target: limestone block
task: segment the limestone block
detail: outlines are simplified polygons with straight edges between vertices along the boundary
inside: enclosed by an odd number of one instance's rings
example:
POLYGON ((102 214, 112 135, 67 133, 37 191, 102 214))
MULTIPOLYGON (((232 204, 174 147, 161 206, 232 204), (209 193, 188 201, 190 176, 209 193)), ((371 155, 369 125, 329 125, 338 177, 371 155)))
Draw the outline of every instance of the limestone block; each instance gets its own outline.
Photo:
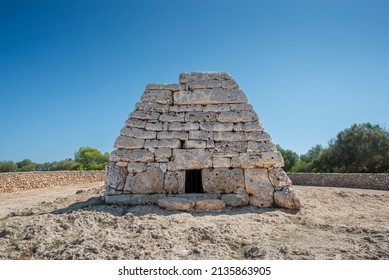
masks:
POLYGON ((132 162, 144 162, 146 163, 154 161, 154 154, 151 152, 143 149, 135 150, 127 150, 117 149, 119 150, 114 150, 110 155, 110 161, 119 162, 117 161, 132 162))
POLYGON ((215 151, 218 152, 230 152, 245 153, 247 149, 247 142, 245 141, 237 141, 233 142, 229 141, 223 141, 221 142, 216 142, 215 145, 215 151))
POLYGON ((239 113, 240 116, 239 121, 242 122, 252 122, 259 121, 258 115, 253 111, 244 111, 239 113))
POLYGON ((254 131, 259 132, 263 132, 264 130, 264 128, 262 124, 258 122, 247 122, 245 123, 238 123, 234 125, 234 131, 245 132, 252 132, 254 131))
POLYGON ((144 121, 139 119, 135 119, 129 118, 127 121, 126 119, 125 126, 132 128, 141 128, 141 129, 145 128, 147 121, 144 121))
POLYGON ((158 200, 158 205, 162 208, 169 210, 188 211, 189 211, 193 210, 195 206, 195 202, 185 198, 172 197, 168 197, 168 198, 158 200))
POLYGON ((231 163, 231 159, 229 158, 221 158, 213 157, 213 167, 216 168, 229 168, 231 163))
POLYGON ((142 95, 141 97, 141 101, 144 102, 153 102, 161 104, 172 104, 173 100, 172 97, 172 93, 170 90, 162 89, 154 90, 146 89, 142 95))
POLYGON ((230 109, 231 111, 244 112, 249 111, 253 111, 253 108, 251 104, 246 103, 243 103, 239 104, 230 104, 230 109))
POLYGON ((146 163, 138 163, 130 162, 132 163, 128 163, 127 167, 128 173, 137 173, 141 172, 146 171, 146 163))
POLYGON ((172 155, 172 149, 168 148, 156 148, 154 152, 155 156, 155 160, 158 162, 165 162, 169 161, 172 155))
POLYGON ((160 168, 164 174, 165 173, 167 172, 167 163, 160 163, 160 168))
POLYGON ((174 123, 169 123, 168 128, 169 131, 183 131, 198 130, 199 128, 199 123, 193 123, 189 122, 185 123, 180 123, 172 122, 174 123))
POLYGON ((157 133, 157 139, 173 139, 188 140, 189 135, 188 132, 184 131, 162 131, 157 133))
POLYGON ((196 81, 219 80, 221 81, 226 80, 233 80, 231 76, 228 73, 224 72, 186 72, 184 73, 180 73, 179 80, 180 84, 196 81))
POLYGON ((144 146, 146 149, 149 148, 181 148, 181 141, 177 139, 165 139, 161 140, 146 140, 144 146))
POLYGON ((246 192, 256 198, 250 198, 250 203, 256 206, 263 207, 270 207, 273 202, 273 197, 274 189, 269 179, 268 173, 267 169, 246 169, 244 173, 245 178, 245 182, 246 192))
POLYGON ((269 171, 269 178, 276 191, 283 189, 282 188, 291 186, 292 184, 291 180, 289 178, 285 172, 282 168, 274 168, 269 171))
POLYGON ((200 212, 205 212, 216 211, 225 209, 225 203, 223 200, 215 199, 204 199, 202 200, 196 200, 195 203, 195 211, 200 212))
POLYGON ((116 140, 114 144, 114 148, 129 149, 134 149, 143 148, 145 140, 143 139, 138 139, 126 136, 124 136, 120 135, 116 140))
POLYGON ((170 112, 174 113, 187 112, 199 112, 203 111, 203 106, 199 105, 173 105, 175 106, 170 106, 169 111, 170 112))
POLYGON ((172 165, 168 166, 168 170, 172 170, 172 168, 175 170, 199 169, 212 167, 212 152, 207 150, 195 149, 187 149, 189 150, 181 149, 174 149, 173 152, 173 160, 172 165))
POLYGON ((249 202, 249 197, 247 193, 244 188, 239 188, 234 191, 234 194, 223 194, 221 198, 224 202, 225 202, 226 206, 235 207, 244 206, 248 204, 249 202))
POLYGON ((269 134, 265 132, 245 132, 245 139, 248 141, 270 141, 272 140, 269 134))
POLYGON ((115 164, 120 167, 127 167, 128 163, 127 162, 123 162, 119 161, 120 162, 116 162, 115 164))
POLYGON ((180 91, 174 92, 173 96, 175 105, 185 105, 196 104, 200 105, 217 104, 243 103, 247 103, 247 98, 242 90, 236 89, 232 90, 228 90, 220 88, 216 88, 212 89, 197 89, 192 92, 188 91, 180 91))
POLYGON ((239 87, 235 80, 225 80, 227 81, 222 81, 222 88, 227 89, 238 89, 239 87))
POLYGON ((186 149, 203 149, 207 148, 207 141, 203 140, 188 140, 184 142, 183 148, 186 149))
POLYGON ((141 111, 134 111, 128 116, 132 119, 149 120, 158 120, 160 115, 161 114, 157 113, 153 112, 153 113, 141 111))
POLYGON ((192 140, 213 140, 213 132, 204 131, 198 130, 192 130, 194 131, 189 131, 189 139, 192 140))
POLYGON ((245 141, 245 137, 244 133, 240 132, 215 132, 214 135, 214 141, 245 141))
POLYGON ((185 191, 185 171, 168 171, 165 173, 164 184, 164 189, 166 193, 171 194, 177 194, 184 193, 185 191))
POLYGON ((248 145, 247 152, 253 152, 257 153, 258 152, 266 152, 277 151, 276 145, 275 145, 272 143, 267 141, 263 142, 252 141, 248 141, 247 143, 248 145))
POLYGON ((110 188, 119 191, 123 190, 123 189, 125 185, 127 173, 126 167, 123 167, 115 165, 115 163, 111 161, 107 165, 107 171, 105 180, 105 184, 106 188, 110 188))
POLYGON ((183 88, 178 84, 163 84, 151 83, 146 86, 147 91, 148 90, 164 90, 177 91, 183 88))
POLYGON ((215 142, 211 140, 207 140, 206 143, 206 148, 212 148, 212 150, 215 146, 215 142))
POLYGON ((233 130, 233 123, 229 123, 211 122, 203 122, 205 123, 200 123, 200 129, 206 131, 214 131, 218 132, 231 131, 233 130))
POLYGON ((209 193, 231 193, 235 190, 240 187, 244 187, 244 173, 242 169, 217 168, 211 169, 202 169, 202 180, 204 192, 209 193))
POLYGON ((110 204, 127 205, 139 205, 154 204, 158 204, 158 200, 161 199, 166 198, 166 194, 152 194, 154 195, 146 194, 121 194, 123 195, 119 195, 109 196, 105 195, 104 199, 106 203, 110 204))
POLYGON ((274 200, 277 205, 284 208, 298 210, 301 208, 301 204, 299 200, 295 194, 290 188, 286 187, 282 188, 284 189, 274 192, 274 200))
POLYGON ((123 190, 126 192, 138 194, 162 193, 164 193, 163 184, 164 178, 164 174, 161 169, 153 166, 148 166, 146 171, 139 173, 133 174, 129 174, 127 177, 126 184, 123 190))
POLYGON ((148 122, 145 127, 146 130, 155 132, 156 131, 162 131, 163 129, 163 123, 161 122, 148 122))
POLYGON ((176 114, 169 113, 167 114, 161 114, 159 118, 159 121, 164 122, 185 122, 185 115, 184 113, 180 113, 176 114))
POLYGON ((229 111, 227 112, 221 112, 218 117, 218 121, 221 122, 229 122, 236 123, 240 121, 240 114, 236 112, 229 111))
POLYGON ((204 112, 221 112, 230 111, 230 105, 228 104, 211 104, 204 106, 203 109, 204 112))
POLYGON ((218 114, 214 112, 189 112, 185 114, 185 121, 188 122, 212 122, 217 121, 218 114))
POLYGON ((120 195, 124 192, 121 191, 118 191, 118 190, 110 188, 106 188, 105 191, 105 196, 111 196, 120 195))
POLYGON ((214 158, 221 158, 225 157, 229 158, 238 157, 240 154, 236 152, 214 152, 213 155, 214 158))
POLYGON ((127 136, 135 138, 144 139, 155 139, 156 137, 156 132, 154 131, 148 131, 144 129, 124 127, 120 132, 121 135, 127 136))
POLYGON ((222 82, 217 80, 208 80, 206 81, 195 81, 186 83, 186 89, 189 90, 201 89, 212 88, 218 88, 222 87, 222 82))
POLYGON ((276 151, 272 152, 252 153, 245 153, 231 159, 231 165, 232 167, 248 169, 249 168, 263 168, 282 167, 284 166, 284 162, 280 153, 276 151))
POLYGON ((148 112, 166 113, 169 109, 169 105, 161 104, 153 102, 137 102, 135 106, 136 110, 138 110, 148 112))

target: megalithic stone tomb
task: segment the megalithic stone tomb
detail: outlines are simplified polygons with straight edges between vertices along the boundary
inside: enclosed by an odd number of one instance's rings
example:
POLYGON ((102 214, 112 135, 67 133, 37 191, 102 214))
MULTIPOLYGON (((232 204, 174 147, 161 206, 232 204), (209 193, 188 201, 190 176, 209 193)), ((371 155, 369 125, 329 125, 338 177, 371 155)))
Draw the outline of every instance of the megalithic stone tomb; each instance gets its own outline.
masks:
POLYGON ((282 168, 284 164, 283 158, 262 125, 244 93, 232 77, 226 72, 191 72, 179 74, 179 84, 148 84, 134 110, 130 115, 114 144, 115 149, 110 156, 105 184, 105 202, 130 205, 156 204, 163 208, 187 211, 212 211, 230 207, 249 205, 260 207, 270 207, 275 206, 292 209, 300 209, 300 201, 290 188, 292 183, 282 168))

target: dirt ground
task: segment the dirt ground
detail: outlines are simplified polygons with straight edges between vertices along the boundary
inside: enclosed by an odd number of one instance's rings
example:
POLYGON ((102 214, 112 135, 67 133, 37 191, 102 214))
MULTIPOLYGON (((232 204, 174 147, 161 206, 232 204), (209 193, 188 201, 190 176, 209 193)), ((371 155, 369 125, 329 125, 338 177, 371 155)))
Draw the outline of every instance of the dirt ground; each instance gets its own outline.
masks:
POLYGON ((0 194, 0 259, 389 259, 389 192, 385 191, 333 188, 301 186, 293 186, 303 206, 299 212, 280 209, 248 207, 229 209, 214 213, 186 213, 164 210, 156 206, 147 206, 125 207, 104 204, 102 198, 103 190, 102 183, 89 184, 39 189, 0 194))

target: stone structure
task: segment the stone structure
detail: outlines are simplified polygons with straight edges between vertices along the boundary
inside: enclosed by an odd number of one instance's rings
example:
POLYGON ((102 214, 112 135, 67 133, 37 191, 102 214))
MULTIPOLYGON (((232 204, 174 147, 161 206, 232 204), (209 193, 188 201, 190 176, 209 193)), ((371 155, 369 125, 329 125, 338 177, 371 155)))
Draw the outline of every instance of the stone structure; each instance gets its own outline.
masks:
POLYGON ((260 207, 270 207, 274 205, 292 209, 300 209, 300 201, 289 188, 292 183, 282 168, 284 164, 282 157, 271 140, 243 92, 229 74, 222 72, 212 72, 200 73, 180 73, 179 84, 148 84, 141 98, 141 102, 135 104, 135 109, 129 116, 114 145, 116 149, 111 154, 107 169, 105 198, 106 202, 132 205, 154 203, 164 208, 188 211, 211 211, 223 209, 227 206, 241 206, 250 204, 260 207))

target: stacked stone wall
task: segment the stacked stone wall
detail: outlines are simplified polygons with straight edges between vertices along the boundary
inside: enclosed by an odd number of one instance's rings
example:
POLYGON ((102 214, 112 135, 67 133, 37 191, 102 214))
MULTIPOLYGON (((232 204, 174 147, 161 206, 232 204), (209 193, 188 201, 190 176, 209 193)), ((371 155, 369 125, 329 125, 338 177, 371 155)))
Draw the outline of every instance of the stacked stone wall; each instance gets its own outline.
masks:
POLYGON ((324 173, 288 173, 289 178, 291 179, 294 185, 317 186, 338 187, 355 188, 368 189, 389 190, 389 173, 324 173))
POLYGON ((19 190, 23 190, 40 188, 58 186, 63 186, 73 184, 80 184, 97 182, 105 180, 105 171, 39 171, 35 172, 22 172, 4 173, 0 173, 0 192, 10 192, 19 190))

